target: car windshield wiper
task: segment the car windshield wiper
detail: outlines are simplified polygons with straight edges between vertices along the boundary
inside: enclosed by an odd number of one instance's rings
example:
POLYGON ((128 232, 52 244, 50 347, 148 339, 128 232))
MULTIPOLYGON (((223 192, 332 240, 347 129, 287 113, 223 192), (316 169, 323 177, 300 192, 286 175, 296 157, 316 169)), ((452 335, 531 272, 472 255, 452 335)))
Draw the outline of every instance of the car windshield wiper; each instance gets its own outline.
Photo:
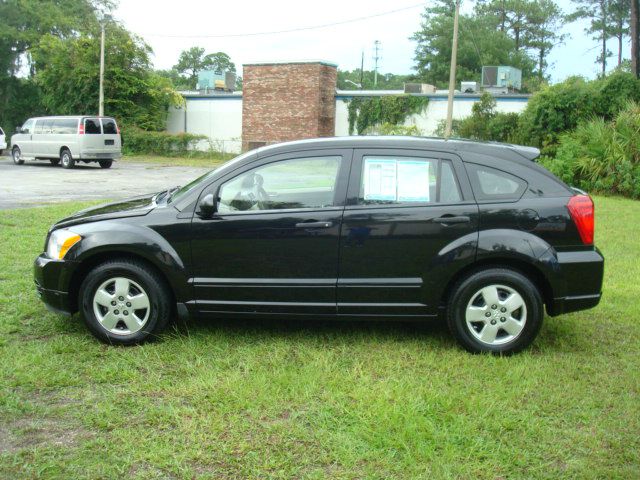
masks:
POLYGON ((170 203, 173 196, 173 195, 181 189, 181 186, 176 186, 168 191, 167 199, 167 203, 170 203))
POLYGON ((168 200, 172 194, 180 188, 180 186, 177 186, 166 190, 159 193, 154 197, 154 201, 157 203, 159 202, 166 197, 167 197, 168 200))

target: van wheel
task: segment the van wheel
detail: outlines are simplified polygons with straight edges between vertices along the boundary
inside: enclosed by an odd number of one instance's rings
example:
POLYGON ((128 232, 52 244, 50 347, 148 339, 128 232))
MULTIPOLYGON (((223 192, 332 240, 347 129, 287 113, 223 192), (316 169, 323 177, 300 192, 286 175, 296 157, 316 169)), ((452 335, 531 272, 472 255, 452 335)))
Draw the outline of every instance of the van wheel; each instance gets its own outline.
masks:
POLYGON ((158 274, 143 263, 134 260, 122 259, 106 262, 96 267, 87 275, 80 288, 79 309, 86 324, 92 333, 102 341, 113 344, 129 345, 142 343, 160 332, 170 320, 172 311, 171 293, 163 280, 158 274))
POLYGON ((447 318, 449 329, 461 345, 467 350, 474 353, 489 352, 496 354, 510 354, 520 351, 530 345, 537 335, 542 325, 543 317, 543 302, 537 287, 525 276, 515 271, 504 268, 492 268, 471 274, 458 283, 451 294, 447 310, 447 318))
POLYGON ((104 169, 112 168, 111 167, 113 162, 114 161, 110 159, 108 160, 100 160, 99 163, 100 167, 104 169))
POLYGON ((67 149, 63 149, 61 152, 60 156, 60 160, 62 164, 62 167, 66 169, 70 169, 74 167, 75 163, 75 161, 72 156, 70 151, 67 149))
POLYGON ((19 148, 20 147, 14 147, 12 151, 12 157, 15 165, 20 165, 24 164, 24 161, 21 157, 21 152, 19 148))
POLYGON ((51 159, 49 160, 51 164, 51 165, 56 166, 60 163, 60 159, 51 159))

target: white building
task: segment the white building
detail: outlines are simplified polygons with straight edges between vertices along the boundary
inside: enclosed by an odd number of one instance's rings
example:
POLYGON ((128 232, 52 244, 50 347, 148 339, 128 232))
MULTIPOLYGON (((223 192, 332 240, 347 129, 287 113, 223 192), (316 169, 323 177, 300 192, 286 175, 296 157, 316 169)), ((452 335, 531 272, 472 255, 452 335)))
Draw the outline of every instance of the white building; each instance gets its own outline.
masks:
MULTIPOLYGON (((203 142, 200 147, 204 149, 211 147, 215 150, 229 152, 239 152, 241 148, 242 126, 242 93, 217 93, 205 95, 197 93, 184 93, 185 107, 170 109, 167 122, 167 129, 171 134, 184 132, 204 135, 209 138, 209 142, 203 142)), ((430 98, 427 106, 421 113, 408 116, 404 125, 414 125, 426 136, 434 135, 439 124, 446 118, 447 106, 447 93, 433 93, 431 94, 414 94, 430 98)), ((404 91, 381 91, 337 90, 335 95, 336 107, 335 136, 348 136, 348 101, 355 97, 371 97, 389 95, 401 95, 404 91)), ((513 112, 519 113, 525 109, 531 95, 519 94, 505 94, 495 96, 497 111, 506 113, 513 112)), ((472 105, 480 99, 480 94, 455 93, 454 101, 453 118, 462 119, 472 114, 472 105)))

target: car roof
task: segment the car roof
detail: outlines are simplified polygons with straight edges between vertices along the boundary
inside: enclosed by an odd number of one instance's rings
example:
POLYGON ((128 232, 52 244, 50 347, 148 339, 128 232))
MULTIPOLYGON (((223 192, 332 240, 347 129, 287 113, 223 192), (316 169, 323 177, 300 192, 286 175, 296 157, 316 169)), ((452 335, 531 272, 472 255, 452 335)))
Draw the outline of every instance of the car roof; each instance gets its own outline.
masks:
POLYGON ((327 137, 293 141, 266 146, 255 150, 258 156, 262 156, 305 149, 326 148, 389 148, 412 149, 422 149, 455 152, 470 152, 490 155, 502 158, 514 159, 514 153, 516 158, 531 161, 539 157, 540 152, 537 148, 496 142, 484 142, 461 139, 446 139, 435 137, 389 136, 346 136, 344 137, 327 137))
POLYGON ((48 116, 30 117, 29 119, 33 120, 50 119, 73 119, 94 118, 98 118, 115 119, 112 117, 107 116, 91 115, 54 115, 52 116, 48 116))

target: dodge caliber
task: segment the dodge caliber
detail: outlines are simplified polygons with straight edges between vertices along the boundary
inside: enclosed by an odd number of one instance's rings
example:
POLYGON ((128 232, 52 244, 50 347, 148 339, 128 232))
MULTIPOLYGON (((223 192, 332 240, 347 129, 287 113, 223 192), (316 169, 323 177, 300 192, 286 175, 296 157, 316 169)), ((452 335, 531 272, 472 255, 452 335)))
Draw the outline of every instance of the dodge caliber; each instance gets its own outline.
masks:
POLYGON ((596 306, 601 298, 604 259, 594 244, 594 206, 589 196, 564 184, 534 161, 540 152, 529 147, 451 140, 393 137, 347 137, 290 142, 251 150, 185 186, 81 211, 53 225, 46 238, 45 251, 35 261, 35 284, 40 297, 51 310, 71 314, 79 311, 89 330, 98 338, 111 344, 135 344, 158 335, 173 317, 273 317, 406 320, 442 319, 461 346, 472 352, 512 353, 527 347, 540 332, 545 309, 549 317, 596 306))

